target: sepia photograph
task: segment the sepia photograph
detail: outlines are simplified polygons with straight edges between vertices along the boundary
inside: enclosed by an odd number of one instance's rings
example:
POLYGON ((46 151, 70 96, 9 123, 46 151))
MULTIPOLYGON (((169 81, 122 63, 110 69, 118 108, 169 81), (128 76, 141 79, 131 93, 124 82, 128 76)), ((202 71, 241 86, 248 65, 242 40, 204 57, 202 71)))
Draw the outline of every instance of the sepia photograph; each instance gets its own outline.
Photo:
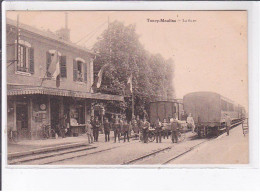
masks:
POLYGON ((57 11, 7 10, 6 15, 6 83, 6 126, 5 133, 7 153, 6 158, 8 166, 93 166, 162 167, 175 167, 181 165, 246 165, 250 164, 249 155, 248 42, 248 11, 205 11, 92 11, 88 10, 82 11, 71 10, 57 11))

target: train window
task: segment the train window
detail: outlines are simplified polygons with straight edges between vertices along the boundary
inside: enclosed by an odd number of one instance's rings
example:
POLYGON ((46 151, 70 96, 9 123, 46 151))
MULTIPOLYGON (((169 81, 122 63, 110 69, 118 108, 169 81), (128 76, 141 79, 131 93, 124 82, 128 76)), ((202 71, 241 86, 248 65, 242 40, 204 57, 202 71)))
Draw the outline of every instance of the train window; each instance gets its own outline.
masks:
POLYGON ((227 108, 228 105, 226 101, 222 100, 221 101, 221 108, 223 111, 227 111, 228 107, 227 108))
POLYGON ((228 107, 227 111, 234 111, 234 108, 232 103, 228 103, 228 107))
POLYGON ((230 103, 229 107, 229 111, 234 111, 234 109, 233 104, 230 103))

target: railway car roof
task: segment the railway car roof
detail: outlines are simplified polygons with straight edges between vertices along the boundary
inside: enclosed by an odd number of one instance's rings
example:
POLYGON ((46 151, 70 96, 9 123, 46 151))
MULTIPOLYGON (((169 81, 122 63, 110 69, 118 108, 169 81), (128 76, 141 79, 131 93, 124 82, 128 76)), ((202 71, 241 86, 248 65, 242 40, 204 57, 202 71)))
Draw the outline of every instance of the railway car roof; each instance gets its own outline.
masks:
POLYGON ((237 103, 232 100, 228 99, 228 98, 221 95, 215 92, 203 91, 199 91, 201 92, 192 92, 185 95, 184 94, 184 98, 185 96, 194 95, 217 95, 221 97, 221 99, 225 100, 226 101, 235 105, 239 106, 244 107, 242 106, 241 105, 237 103))

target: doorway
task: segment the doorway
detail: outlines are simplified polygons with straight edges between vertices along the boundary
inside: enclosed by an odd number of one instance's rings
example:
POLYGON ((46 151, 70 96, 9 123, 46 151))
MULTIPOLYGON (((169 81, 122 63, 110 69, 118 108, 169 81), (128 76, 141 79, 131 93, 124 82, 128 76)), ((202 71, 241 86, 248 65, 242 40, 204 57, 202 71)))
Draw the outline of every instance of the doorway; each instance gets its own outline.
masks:
POLYGON ((17 102, 16 107, 16 124, 18 136, 19 139, 29 139, 30 137, 30 135, 28 126, 28 104, 25 100, 24 102, 17 102))
POLYGON ((51 98, 50 101, 50 112, 51 116, 50 114, 51 118, 51 129, 55 129, 53 130, 58 131, 60 116, 60 102, 59 100, 55 98, 51 98))

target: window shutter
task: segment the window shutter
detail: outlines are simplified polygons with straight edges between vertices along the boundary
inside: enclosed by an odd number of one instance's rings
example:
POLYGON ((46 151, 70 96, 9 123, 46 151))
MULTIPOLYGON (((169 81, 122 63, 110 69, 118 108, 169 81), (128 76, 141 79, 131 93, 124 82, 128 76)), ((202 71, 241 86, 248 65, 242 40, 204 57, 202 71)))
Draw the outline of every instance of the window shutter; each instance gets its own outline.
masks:
POLYGON ((29 48, 29 69, 30 73, 32 73, 33 75, 34 71, 34 49, 33 48, 29 48))
POLYGON ((77 81, 77 62, 74 58, 73 60, 73 80, 76 81, 77 81))
POLYGON ((62 78, 66 78, 67 77, 66 64, 66 56, 61 56, 60 59, 60 68, 61 76, 62 78))
POLYGON ((88 78, 86 77, 88 77, 87 70, 87 63, 82 64, 84 65, 84 80, 86 83, 88 78))
POLYGON ((51 77, 50 73, 48 71, 49 67, 51 63, 51 52, 50 54, 47 50, 46 55, 46 73, 47 77, 51 77))

